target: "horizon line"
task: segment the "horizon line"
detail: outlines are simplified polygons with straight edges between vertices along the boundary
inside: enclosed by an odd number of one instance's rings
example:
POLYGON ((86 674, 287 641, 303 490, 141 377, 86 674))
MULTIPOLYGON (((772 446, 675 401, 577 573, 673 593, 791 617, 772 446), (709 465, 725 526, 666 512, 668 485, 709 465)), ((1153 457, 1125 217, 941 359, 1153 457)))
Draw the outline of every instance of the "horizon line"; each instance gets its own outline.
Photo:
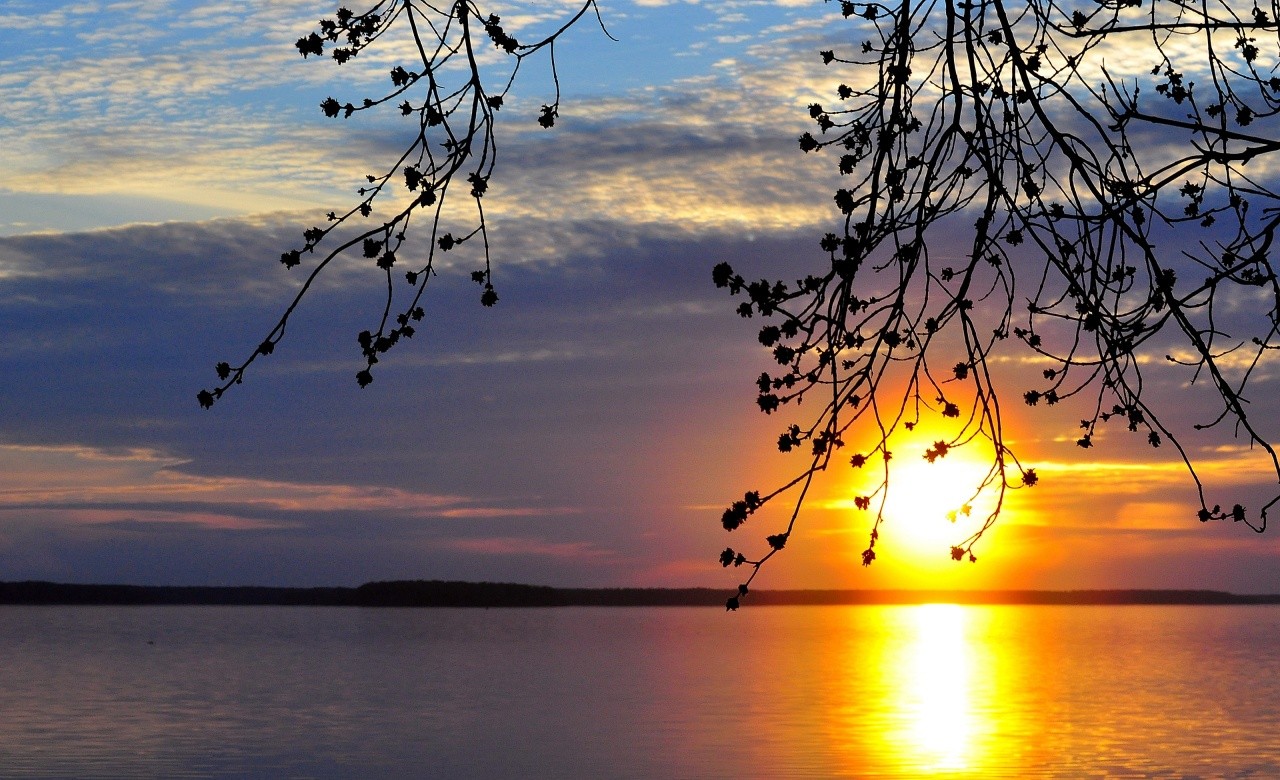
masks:
MULTIPOLYGON (((62 583, 40 580, 0 581, 0 605, 210 605, 420 607, 682 606, 721 606, 731 589, 703 586, 681 587, 564 587, 510 583, 445 580, 392 580, 367 582, 357 586, 167 585, 62 583)), ((1280 604, 1280 593, 1243 594, 1204 588, 1165 589, 1145 588, 1073 589, 860 589, 810 588, 753 590, 741 597, 748 605, 763 606, 918 605, 936 603, 978 606, 991 605, 1255 605, 1280 604)))

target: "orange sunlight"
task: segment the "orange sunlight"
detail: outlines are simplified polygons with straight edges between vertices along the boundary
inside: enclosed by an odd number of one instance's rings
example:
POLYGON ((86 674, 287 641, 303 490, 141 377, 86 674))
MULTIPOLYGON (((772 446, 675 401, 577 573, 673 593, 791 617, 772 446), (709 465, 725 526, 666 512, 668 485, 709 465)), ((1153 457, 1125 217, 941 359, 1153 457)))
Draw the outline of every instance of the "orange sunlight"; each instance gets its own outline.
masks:
MULTIPOLYGON (((829 503, 830 508, 844 510, 848 523, 869 529, 882 500, 884 516, 876 549, 878 567, 882 562, 909 567, 914 575, 933 580, 944 571, 950 573, 958 565, 951 557, 951 546, 960 544, 979 528, 995 505, 995 485, 974 495, 990 470, 989 449, 978 440, 962 447, 948 448, 946 454, 929 461, 925 453, 937 450, 937 443, 947 438, 945 430, 921 427, 895 435, 891 441, 887 489, 875 493, 885 473, 878 456, 868 460, 867 465, 854 471, 843 486, 844 496, 829 503), (860 509, 858 499, 872 496, 868 509, 860 509)), ((916 582, 919 587, 932 583, 916 582)))
POLYGON ((930 463, 921 455, 914 454, 917 447, 903 448, 902 457, 890 462, 890 482, 884 510, 883 537, 892 536, 894 545, 909 549, 912 553, 932 556, 940 550, 948 551, 950 546, 968 536, 995 503, 985 494, 976 498, 974 494, 990 469, 990 465, 969 449, 955 450, 946 457, 930 463))

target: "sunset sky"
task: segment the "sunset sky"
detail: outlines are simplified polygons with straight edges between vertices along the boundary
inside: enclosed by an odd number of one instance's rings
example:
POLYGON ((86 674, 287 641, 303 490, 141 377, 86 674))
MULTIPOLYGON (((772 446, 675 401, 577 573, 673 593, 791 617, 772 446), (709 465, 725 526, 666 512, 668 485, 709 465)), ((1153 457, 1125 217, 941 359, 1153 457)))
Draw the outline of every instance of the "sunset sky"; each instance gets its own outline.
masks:
MULTIPOLYGON (((537 127, 537 110, 554 92, 546 69, 530 68, 499 115, 500 162, 487 202, 500 305, 483 309, 465 256, 429 290, 422 334, 389 354, 368 389, 355 384, 362 362, 355 336, 377 318, 381 277, 354 258, 312 293, 279 349, 210 411, 195 402, 221 360, 239 361, 263 338, 302 277, 276 261, 324 211, 350 207, 364 176, 393 160, 407 128, 395 116, 326 120, 318 106, 328 96, 358 101, 383 84, 394 59, 373 54, 345 66, 300 56, 292 43, 337 7, 332 0, 236 2, 10 0, 0 8, 0 539, 0 580, 182 584, 345 585, 400 578, 520 581, 547 585, 736 586, 740 575, 716 561, 725 545, 755 552, 786 523, 781 507, 726 535, 719 514, 747 489, 770 489, 802 466, 773 446, 791 413, 766 417, 756 410, 754 381, 769 359, 733 300, 712 285, 710 268, 725 259, 749 277, 791 278, 822 266, 821 234, 838 229, 833 158, 802 154, 795 139, 811 126, 805 106, 829 95, 840 74, 824 69, 818 50, 857 42, 836 5, 805 0, 700 2, 602 0, 611 41, 587 20, 557 48, 563 100, 555 130, 537 127)), ((758 587, 1201 588, 1280 593, 1280 532, 1196 522, 1193 485, 1172 448, 1148 449, 1121 428, 1108 429, 1088 452, 1074 446, 1079 410, 1029 409, 1017 401, 1037 366, 1012 343, 995 367, 1007 380, 1010 439, 1042 484, 1017 494, 971 566, 948 560, 953 529, 886 529, 878 562, 860 567, 871 517, 850 507, 858 476, 846 467, 823 476, 791 542, 755 582, 758 587)), ((1202 463, 1209 501, 1258 507, 1275 487, 1264 462, 1223 432, 1186 442, 1202 463)), ((1184 372, 1152 373, 1149 392, 1166 400, 1175 429, 1214 419, 1184 372)), ((549 30, 572 4, 492 5, 517 35, 549 30)), ((1263 364, 1252 399, 1257 420, 1277 419, 1275 363, 1263 364)), ((948 475, 908 475, 915 492, 945 492, 948 475)))

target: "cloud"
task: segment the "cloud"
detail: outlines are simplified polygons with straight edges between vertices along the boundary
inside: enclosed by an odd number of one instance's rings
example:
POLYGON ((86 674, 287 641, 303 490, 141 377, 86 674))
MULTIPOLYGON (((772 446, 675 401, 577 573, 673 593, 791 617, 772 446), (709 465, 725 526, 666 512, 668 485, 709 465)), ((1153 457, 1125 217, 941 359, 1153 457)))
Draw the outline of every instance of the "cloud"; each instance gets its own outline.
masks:
MULTIPOLYGON (((353 380, 360 363, 354 335, 376 312, 382 277, 358 260, 315 289, 280 348, 214 411, 199 410, 193 393, 213 376, 213 362, 258 342, 297 282, 274 258, 303 225, 288 215, 0 239, 0 327, 4 332, 0 466, 0 566, 25 577, 120 580, 122 571, 144 581, 332 583, 350 578, 447 577, 622 585, 676 550, 671 528, 684 522, 682 491, 709 492, 710 474, 734 467, 735 457, 712 457, 737 417, 755 422, 748 394, 726 394, 750 381, 753 346, 728 338, 743 327, 708 272, 722 256, 760 265, 797 254, 798 237, 670 236, 666 230, 591 222, 553 226, 569 239, 553 260, 505 261, 549 240, 503 229, 495 272, 503 298, 497 310, 481 308, 466 269, 443 269, 423 301, 431 310, 422 335, 383 362, 373 386, 361 391, 353 380), (447 546, 450 539, 527 538, 554 546, 501 555, 447 546), (615 556, 588 554, 584 541, 615 556)), ((704 550, 713 564, 717 539, 704 550)))
POLYGON ((48 446, 0 445, 0 511, 61 510, 70 522, 109 523, 140 516, 147 522, 184 522, 227 529, 266 527, 254 515, 303 516, 309 513, 393 513, 406 518, 475 518, 526 517, 565 511, 552 508, 488 505, 463 496, 431 494, 396 488, 365 485, 307 483, 236 477, 206 477, 185 472, 181 467, 188 461, 145 449, 114 450, 77 445, 48 446))
POLYGON ((441 542, 440 546, 445 549, 500 556, 532 556, 562 558, 608 558, 616 555, 613 551, 602 549, 589 542, 548 542, 535 539, 516 537, 491 537, 485 538, 452 539, 441 542))
MULTIPOLYGON (((226 532, 258 532, 301 527, 301 524, 255 519, 233 514, 213 512, 135 509, 35 509, 23 508, 24 516, 42 518, 52 523, 153 536, 167 534, 187 534, 193 531, 226 532)), ((4 504, 0 504, 0 512, 5 512, 4 504)))
MULTIPOLYGON (((753 414, 749 383, 768 359, 755 342, 753 325, 734 316, 731 302, 710 284, 708 268, 723 257, 755 275, 803 261, 811 235, 751 239, 731 231, 676 235, 663 225, 620 227, 603 221, 556 224, 571 239, 551 262, 537 254, 549 236, 513 229, 499 232, 501 311, 480 308, 463 272, 445 271, 428 293, 432 314, 426 340, 407 343, 385 361, 369 391, 356 389, 354 335, 375 306, 379 276, 355 261, 319 288, 279 351, 212 413, 197 410, 191 396, 211 375, 213 361, 257 340, 296 282, 273 258, 299 227, 288 215, 2 239, 0 257, 10 272, 0 287, 0 316, 8 336, 3 348, 9 380, 0 390, 10 414, 4 429, 11 441, 130 454, 112 468, 130 468, 130 497, 110 498, 100 484, 30 482, 27 506, 60 501, 64 510, 118 511, 111 520, 172 521, 165 511, 241 518, 282 530, 292 522, 318 523, 309 513, 339 513, 353 524, 361 514, 414 522, 523 522, 598 535, 600 515, 660 533, 666 518, 636 518, 679 465, 726 457, 723 436, 739 436, 747 453, 771 448, 781 421, 753 414), (509 265, 507 256, 539 259, 509 265)), ((1038 431, 1069 432, 1077 425, 1068 402, 1051 410, 1007 409, 1025 443, 1018 454, 1043 475, 1040 487, 1019 493, 1047 512, 1134 518, 1119 502, 1190 485, 1181 464, 1145 465, 1152 456, 1174 457, 1172 451, 1125 450, 1125 436, 1099 437, 1096 449, 1114 460, 1080 464, 1073 438, 1056 445, 1027 428, 1026 420, 1063 417, 1059 428, 1041 422, 1038 431), (1113 485, 1117 501, 1099 502, 1091 486, 1113 485)), ((724 500, 775 478, 711 473, 722 488, 691 484, 673 507, 709 506, 698 514, 713 531, 724 500)), ((1216 486, 1262 480, 1266 472, 1247 451, 1239 461, 1216 455, 1205 474, 1216 486)), ((1189 415, 1185 393, 1174 385, 1172 413, 1189 415)))
MULTIPOLYGON (((138 34, 113 32, 111 43, 88 57, 53 36, 26 41, 0 78, 0 92, 12 121, 0 128, 0 157, 8 171, 5 187, 13 195, 147 198, 217 213, 342 206, 366 174, 397 154, 396 145, 413 135, 397 117, 327 122, 315 108, 327 90, 344 93, 384 87, 386 70, 411 53, 405 50, 370 51, 339 70, 330 62, 303 61, 292 48, 293 39, 331 9, 322 3, 273 4, 271 11, 206 7, 158 16, 122 7, 120 25, 138 34)), ((562 128, 550 133, 535 131, 540 76, 532 73, 498 118, 503 158, 492 201, 494 217, 540 215, 545 221, 593 213, 607 220, 660 222, 694 228, 735 226, 766 230, 815 222, 814 203, 827 197, 820 187, 804 206, 794 204, 795 182, 813 168, 793 143, 802 119, 795 96, 807 74, 786 64, 812 58, 808 41, 788 37, 781 16, 747 17, 735 10, 729 22, 758 42, 752 54, 720 65, 717 77, 683 74, 656 90, 616 88, 608 94, 574 93, 576 70, 562 62, 562 128), (559 197, 544 196, 552 180, 559 197)), ((544 27, 570 7, 557 3, 505 18, 516 29, 544 27)), ((734 36, 717 48, 737 51, 743 43, 734 36)), ((92 17, 80 15, 71 27, 81 32, 92 17)))

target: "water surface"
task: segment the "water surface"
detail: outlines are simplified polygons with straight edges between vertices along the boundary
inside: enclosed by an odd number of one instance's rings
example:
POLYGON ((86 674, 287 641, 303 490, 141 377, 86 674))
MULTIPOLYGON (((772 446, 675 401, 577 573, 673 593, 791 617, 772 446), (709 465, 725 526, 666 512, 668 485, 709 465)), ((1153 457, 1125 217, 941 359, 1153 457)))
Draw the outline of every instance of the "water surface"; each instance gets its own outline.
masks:
POLYGON ((867 777, 882 778, 1280 777, 1280 607, 925 606, 752 607, 733 614, 697 608, 387 609, 275 607, 0 607, 0 777, 296 777, 567 778, 867 777))

